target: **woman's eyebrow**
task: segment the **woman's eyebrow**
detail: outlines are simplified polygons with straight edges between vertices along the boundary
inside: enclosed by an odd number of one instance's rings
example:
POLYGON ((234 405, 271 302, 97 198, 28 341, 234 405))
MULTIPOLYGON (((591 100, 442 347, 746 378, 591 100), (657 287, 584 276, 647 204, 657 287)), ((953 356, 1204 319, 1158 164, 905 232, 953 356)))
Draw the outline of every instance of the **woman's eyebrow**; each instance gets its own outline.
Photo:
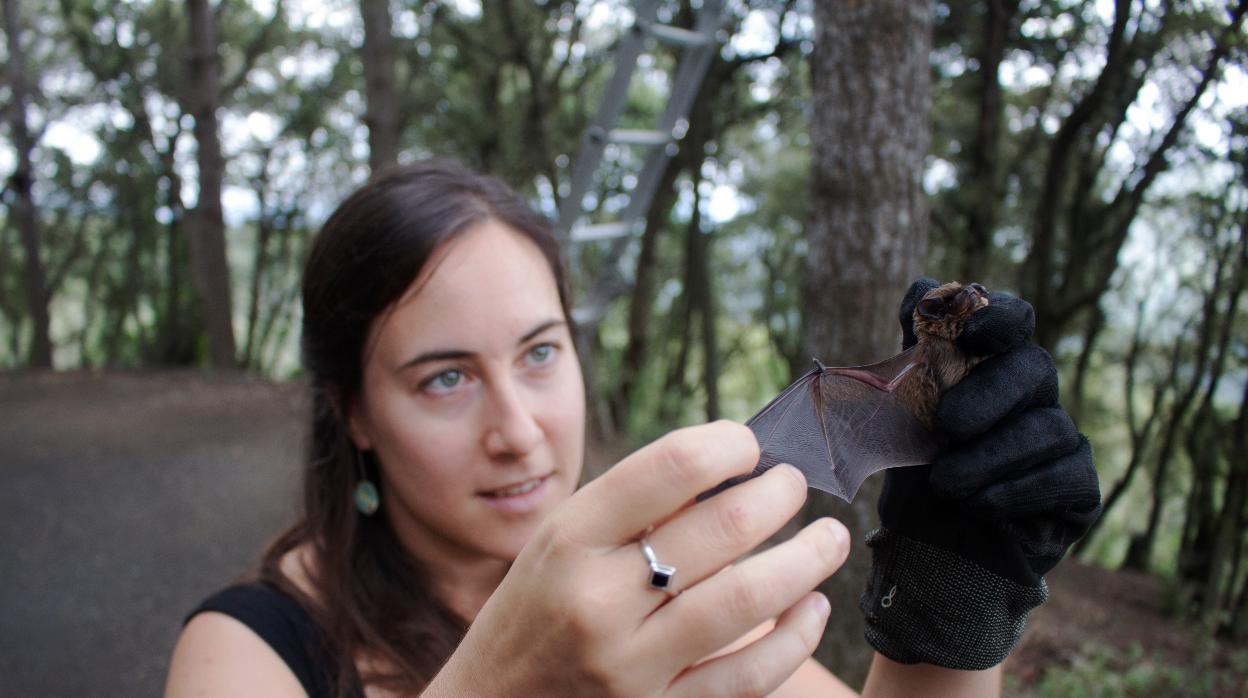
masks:
POLYGON ((525 334, 518 340, 517 345, 521 345, 528 342, 544 332, 554 327, 567 324, 564 319, 552 319, 541 323, 525 334))
POLYGON ((453 350, 435 350, 422 353, 410 359, 402 364, 396 369, 396 373, 401 372, 407 369, 425 362, 470 358, 476 354, 465 350, 453 350))
MULTIPOLYGON (((406 361, 397 368, 396 373, 425 362, 463 359, 475 356, 475 352, 459 349, 445 349, 424 352, 406 361)), ((564 319, 552 319, 542 322, 524 334, 517 342, 517 346, 525 344, 551 328, 567 324, 564 319)))

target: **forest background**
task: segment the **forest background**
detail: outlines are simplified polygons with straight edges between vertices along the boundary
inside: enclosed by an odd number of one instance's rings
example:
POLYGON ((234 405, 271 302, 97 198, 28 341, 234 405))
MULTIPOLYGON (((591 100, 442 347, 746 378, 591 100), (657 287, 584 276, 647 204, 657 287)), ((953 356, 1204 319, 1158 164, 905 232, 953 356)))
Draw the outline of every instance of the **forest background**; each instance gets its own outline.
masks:
MULTIPOLYGON (((1243 23, 1248 0, 971 0, 816 3, 797 0, 728 1, 718 50, 635 242, 620 258, 592 241, 571 249, 576 284, 584 292, 614 264, 628 286, 587 329, 593 430, 600 464, 677 426, 724 416, 744 420, 817 356, 829 364, 861 364, 897 350, 896 305, 909 282, 920 275, 977 282, 1026 297, 1037 309, 1037 341, 1056 356, 1063 378, 1063 402, 1094 444, 1106 515, 1075 551, 1087 564, 1156 575, 1175 623, 1234 644, 1248 639, 1248 349, 1242 298, 1248 281, 1248 58, 1243 23)), ((5 64, 0 139, 0 369, 25 371, 140 370, 199 367, 284 381, 298 380, 299 273, 308 242, 335 203, 377 169, 429 156, 452 157, 508 180, 552 219, 558 216, 579 144, 613 69, 612 50, 633 21, 629 2, 166 0, 3 0, 5 64)), ((639 64, 621 125, 644 129, 655 122, 668 97, 676 52, 654 43, 639 64)), ((642 149, 611 145, 585 203, 594 220, 611 220, 635 185, 642 149)), ((819 657, 852 680, 861 678, 863 647, 856 612, 835 615, 819 657)), ((806 516, 833 512, 860 535, 871 528, 875 491, 869 486, 851 508, 813 494, 806 516)), ((829 586, 836 608, 854 609, 867 560, 859 552, 829 586)), ((661 1, 660 19, 687 28, 701 2, 661 1)))

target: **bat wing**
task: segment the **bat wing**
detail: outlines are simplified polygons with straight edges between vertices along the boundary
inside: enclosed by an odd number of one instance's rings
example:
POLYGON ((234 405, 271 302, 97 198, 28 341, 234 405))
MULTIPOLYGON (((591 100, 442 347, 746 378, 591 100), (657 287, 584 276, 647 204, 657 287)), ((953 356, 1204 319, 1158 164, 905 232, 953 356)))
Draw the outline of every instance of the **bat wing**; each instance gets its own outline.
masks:
POLYGON ((810 485, 851 502, 865 478, 885 468, 930 463, 939 450, 940 441, 899 401, 893 389, 913 366, 909 351, 874 364, 848 368, 820 367, 802 376, 746 423, 757 435, 763 454, 752 475, 759 475, 782 461, 793 464, 804 473, 810 485))

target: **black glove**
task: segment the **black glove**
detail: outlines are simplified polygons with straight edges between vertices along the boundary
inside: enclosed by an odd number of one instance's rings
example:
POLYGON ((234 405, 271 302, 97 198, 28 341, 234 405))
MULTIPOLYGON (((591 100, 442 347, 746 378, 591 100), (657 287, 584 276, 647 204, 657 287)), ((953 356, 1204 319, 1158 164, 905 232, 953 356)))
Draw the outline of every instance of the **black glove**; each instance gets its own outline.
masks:
MULTIPOLYGON (((1031 305, 1006 293, 989 293, 989 306, 971 315, 956 343, 967 355, 989 356, 941 398, 935 417, 936 427, 950 442, 932 465, 888 470, 878 506, 882 527, 867 537, 873 552, 873 571, 859 605, 866 616, 866 638, 881 654, 901 663, 924 662, 957 669, 988 669, 1006 658, 1021 636, 1028 612, 1048 598, 1043 578, 1100 514, 1100 491, 1089 444, 1058 403, 1057 374, 1050 356, 1029 341, 1035 325, 1031 305)), ((923 278, 911 286, 900 309, 905 348, 916 343, 911 321, 916 303, 938 283, 923 278)))

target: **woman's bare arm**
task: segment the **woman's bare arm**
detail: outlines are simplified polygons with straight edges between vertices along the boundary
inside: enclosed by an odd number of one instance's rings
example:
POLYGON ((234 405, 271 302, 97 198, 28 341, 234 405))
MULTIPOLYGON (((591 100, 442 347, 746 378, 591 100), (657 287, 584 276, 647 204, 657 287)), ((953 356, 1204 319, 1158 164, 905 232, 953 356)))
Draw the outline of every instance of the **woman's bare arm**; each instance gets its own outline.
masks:
MULTIPOLYGON (((894 662, 876 652, 861 696, 868 698, 908 698, 912 696, 923 696, 927 698, 997 698, 1001 695, 1002 677, 1001 665, 982 671, 959 671, 926 664, 907 665, 894 662)), ((860 695, 813 659, 809 659, 776 691, 771 694, 771 698, 841 698, 860 695)))
POLYGON ((195 616, 183 629, 173 653, 165 690, 166 698, 193 696, 197 698, 231 697, 244 695, 271 696, 275 698, 307 698, 307 694, 294 674, 273 648, 241 622, 222 613, 205 612, 195 616))
POLYGON ((1001 665, 981 671, 966 671, 950 669, 928 664, 900 664, 876 652, 865 684, 862 695, 874 698, 885 698, 921 695, 930 698, 996 698, 1001 695, 1003 671, 1001 665))

